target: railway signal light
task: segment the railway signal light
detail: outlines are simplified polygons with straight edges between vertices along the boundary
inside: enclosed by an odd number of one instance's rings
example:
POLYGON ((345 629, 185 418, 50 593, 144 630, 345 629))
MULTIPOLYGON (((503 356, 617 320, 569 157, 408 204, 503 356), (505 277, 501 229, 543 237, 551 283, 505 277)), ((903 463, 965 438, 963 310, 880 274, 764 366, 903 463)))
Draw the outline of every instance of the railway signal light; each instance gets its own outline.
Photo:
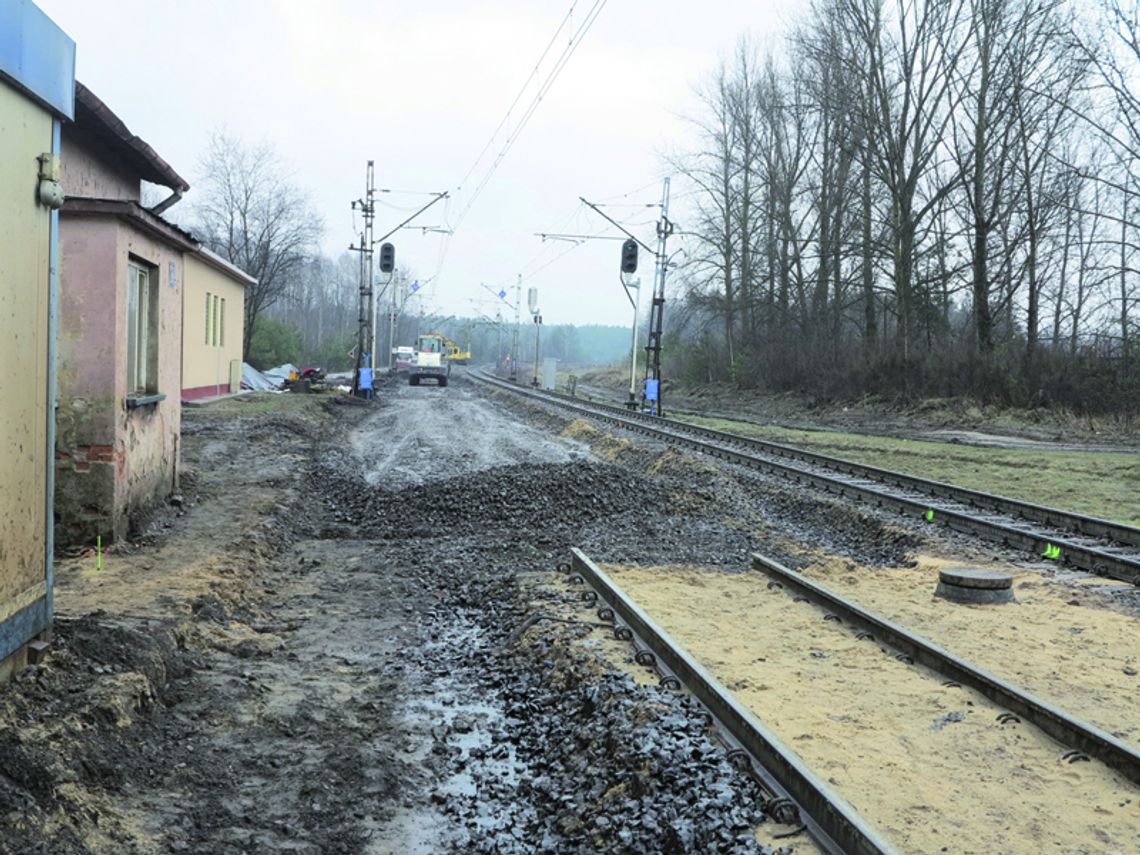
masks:
POLYGON ((638 245, 636 241, 632 239, 628 239, 622 244, 621 263, 621 273, 632 273, 636 272, 638 263, 638 245))
POLYGON ((395 257, 395 249, 393 244, 386 242, 381 245, 380 249, 379 268, 382 273, 390 273, 394 271, 395 257))

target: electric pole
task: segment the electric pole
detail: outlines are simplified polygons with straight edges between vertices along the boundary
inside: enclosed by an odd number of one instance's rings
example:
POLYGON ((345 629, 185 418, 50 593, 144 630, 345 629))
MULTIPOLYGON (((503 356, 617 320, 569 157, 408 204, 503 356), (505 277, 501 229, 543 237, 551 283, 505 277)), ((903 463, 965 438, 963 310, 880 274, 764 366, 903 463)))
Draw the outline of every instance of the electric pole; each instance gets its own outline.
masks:
POLYGON ((536 312, 533 317, 536 328, 535 361, 534 362, 534 374, 532 386, 536 388, 539 386, 539 363, 541 327, 543 322, 542 316, 540 312, 536 312))
MULTIPOLYGON (((595 204, 580 196, 579 199, 625 234, 636 244, 654 255, 656 260, 648 336, 646 348, 647 354, 643 387, 643 401, 649 404, 651 414, 664 415, 662 404, 662 383, 660 359, 666 274, 668 268, 667 241, 674 231, 674 225, 668 218, 670 179, 666 176, 663 181, 662 198, 660 205, 660 218, 656 224, 657 236, 657 250, 652 249, 626 228, 603 211, 595 204)), ((625 251, 623 247, 623 272, 627 273, 633 270, 625 270, 625 251)), ((627 295, 634 304, 634 299, 627 291, 627 295)))
POLYGON ((522 276, 519 272, 516 283, 515 318, 515 326, 513 336, 511 355, 511 361, 509 379, 512 382, 517 382, 518 377, 517 366, 519 351, 519 340, 521 317, 521 286, 522 276))
POLYGON ((352 201, 352 210, 361 209, 365 225, 358 245, 350 245, 349 250, 361 253, 358 324, 358 337, 353 384, 353 395, 365 398, 372 398, 375 361, 375 324, 372 280, 374 201, 374 162, 370 159, 367 163, 365 199, 352 201), (368 371, 363 371, 367 363, 368 371))
POLYGON ((538 293, 537 288, 531 287, 528 292, 528 309, 532 315, 536 331, 536 337, 534 355, 534 374, 532 382, 532 386, 538 388, 540 341, 540 335, 542 319, 538 304, 538 293))
POLYGON ((495 374, 497 376, 501 366, 503 357, 502 350, 502 318, 501 311, 497 309, 496 316, 497 340, 497 357, 495 374))
POLYGON ((640 278, 634 281, 628 279, 637 271, 638 255, 638 242, 629 238, 623 244, 621 258, 621 274, 619 278, 634 311, 631 338, 630 363, 629 397, 626 406, 632 411, 638 409, 635 378, 637 350, 639 303, 640 299, 640 278))
POLYGON ((663 309, 665 301, 665 285, 668 262, 666 247, 668 238, 672 235, 674 226, 668 218, 670 183, 669 177, 665 177, 663 182, 662 199, 660 207, 661 215, 657 225, 658 247, 656 255, 656 266, 654 287, 651 305, 648 338, 646 347, 647 357, 645 380, 645 399, 650 402, 651 412, 664 417, 660 359, 663 324, 663 309))
MULTIPOLYGON (((376 323, 379 300, 374 299, 373 276, 373 249, 376 244, 383 242, 442 199, 450 197, 447 192, 433 193, 434 198, 378 239, 374 239, 375 194, 374 171, 374 162, 370 159, 367 163, 366 190, 365 199, 352 201, 352 210, 362 210, 364 221, 364 230, 360 236, 360 246, 350 245, 349 250, 361 253, 361 277, 359 311, 359 329, 353 385, 354 394, 360 397, 371 397, 376 365, 376 323), (361 374, 366 360, 368 365, 368 374, 361 374)), ((394 270, 394 247, 389 242, 381 245, 381 271, 392 274, 394 270)), ((390 274, 385 290, 391 285, 393 278, 390 274)), ((390 325, 390 339, 393 330, 390 325)))
MULTIPOLYGON (((388 365, 389 374, 395 371, 395 349, 396 345, 394 344, 396 331, 397 309, 395 287, 389 291, 389 322, 388 345, 389 354, 388 365)), ((401 303, 400 310, 403 308, 401 303)))

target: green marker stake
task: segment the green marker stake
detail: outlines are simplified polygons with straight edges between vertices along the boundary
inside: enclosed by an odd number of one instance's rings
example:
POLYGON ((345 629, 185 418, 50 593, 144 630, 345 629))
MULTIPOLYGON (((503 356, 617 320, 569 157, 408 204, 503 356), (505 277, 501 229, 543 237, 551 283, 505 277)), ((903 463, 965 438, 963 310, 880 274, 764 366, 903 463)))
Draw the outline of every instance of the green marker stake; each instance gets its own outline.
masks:
POLYGON ((97 571, 101 570, 101 535, 97 535, 97 560, 96 567, 97 571))
POLYGON ((934 513, 933 509, 928 508, 925 513, 924 517, 927 522, 932 522, 934 518, 934 513))

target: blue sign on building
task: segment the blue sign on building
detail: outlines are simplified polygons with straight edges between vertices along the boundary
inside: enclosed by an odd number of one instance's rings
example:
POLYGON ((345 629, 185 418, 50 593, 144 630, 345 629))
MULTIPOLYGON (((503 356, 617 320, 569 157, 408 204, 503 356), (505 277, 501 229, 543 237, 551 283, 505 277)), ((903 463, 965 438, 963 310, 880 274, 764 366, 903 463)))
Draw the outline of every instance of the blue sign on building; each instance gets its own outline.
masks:
POLYGON ((58 115, 68 119, 74 119, 75 71, 75 43, 44 13, 30 0, 0 0, 0 73, 58 115))

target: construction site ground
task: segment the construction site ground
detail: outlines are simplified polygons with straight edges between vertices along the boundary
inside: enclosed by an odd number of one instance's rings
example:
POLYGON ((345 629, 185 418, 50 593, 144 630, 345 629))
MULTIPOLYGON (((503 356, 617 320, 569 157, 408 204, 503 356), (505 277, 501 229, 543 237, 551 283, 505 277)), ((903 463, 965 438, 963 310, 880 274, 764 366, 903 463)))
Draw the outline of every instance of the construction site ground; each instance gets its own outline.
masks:
MULTIPOLYGON (((786 838, 764 814, 758 786, 728 761, 693 700, 663 687, 633 661, 633 649, 606 636, 559 569, 572 545, 613 566, 699 568, 704 588, 721 578, 735 592, 756 550, 828 580, 855 573, 873 606, 930 624, 949 638, 973 626, 928 615, 928 556, 1008 564, 1011 558, 963 537, 899 529, 887 520, 652 443, 634 442, 479 389, 459 375, 449 387, 390 385, 370 404, 318 395, 252 395, 185 411, 181 503, 160 514, 142 536, 107 552, 64 558, 57 563, 56 634, 50 655, 0 690, 0 853, 53 853, 814 852, 802 836, 786 838), (891 595, 894 580, 911 594, 891 595)), ((1030 567, 1018 580, 1020 596, 1039 605, 1042 633, 1051 609, 1074 609, 1072 626, 1096 627, 1093 665, 1106 676, 1089 715, 1133 741, 1126 677, 1101 662, 1137 603, 1115 591, 1078 590, 1079 608, 1057 598, 1075 582, 1034 576, 1030 567)), ((1058 670, 1081 670, 1085 647, 1057 637, 1058 670)), ((1017 672, 1045 692, 1057 676, 1026 666, 1017 672)))

